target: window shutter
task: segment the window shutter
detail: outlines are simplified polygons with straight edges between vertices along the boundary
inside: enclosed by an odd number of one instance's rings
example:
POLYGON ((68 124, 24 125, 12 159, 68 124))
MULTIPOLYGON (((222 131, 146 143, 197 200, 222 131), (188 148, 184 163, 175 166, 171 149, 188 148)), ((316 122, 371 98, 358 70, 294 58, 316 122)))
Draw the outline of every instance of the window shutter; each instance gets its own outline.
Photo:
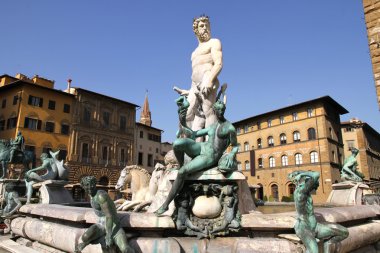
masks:
POLYGON ((255 176, 255 152, 256 151, 252 150, 250 152, 250 166, 251 168, 250 167, 251 176, 255 176))
POLYGON ((39 103, 39 107, 42 107, 43 105, 43 98, 40 98, 39 103))
POLYGON ((40 120, 38 120, 37 129, 40 130, 41 130, 42 121, 40 120))
POLYGON ((29 118, 25 117, 24 126, 24 128, 28 128, 29 120, 29 118))

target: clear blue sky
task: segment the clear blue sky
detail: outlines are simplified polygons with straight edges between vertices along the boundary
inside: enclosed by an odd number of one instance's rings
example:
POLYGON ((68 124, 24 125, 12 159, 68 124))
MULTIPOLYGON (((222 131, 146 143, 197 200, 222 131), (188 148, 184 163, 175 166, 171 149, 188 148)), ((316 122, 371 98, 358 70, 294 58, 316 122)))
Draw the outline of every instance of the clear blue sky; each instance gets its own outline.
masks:
POLYGON ((73 85, 142 105, 146 89, 148 89, 153 122, 153 126, 164 130, 164 141, 173 141, 178 124, 175 103, 176 93, 172 91, 173 84, 189 89, 191 80, 190 54, 198 44, 192 30, 192 18, 204 13, 210 16, 212 36, 220 39, 223 45, 224 67, 219 77, 220 81, 228 83, 228 105, 226 115, 230 121, 236 121, 282 107, 323 96, 328 94, 351 113, 342 116, 342 121, 356 116, 380 131, 379 113, 376 98, 363 12, 362 1, 356 0, 285 1, 281 0, 269 1, 248 0, 244 1, 191 1, 141 0, 137 1, 117 0, 112 1, 78 0, 57 1, 3 0, 0 4, 1 13, 0 72, 12 75, 20 72, 30 76, 36 74, 56 81, 56 88, 64 89, 68 78, 73 79, 73 85))

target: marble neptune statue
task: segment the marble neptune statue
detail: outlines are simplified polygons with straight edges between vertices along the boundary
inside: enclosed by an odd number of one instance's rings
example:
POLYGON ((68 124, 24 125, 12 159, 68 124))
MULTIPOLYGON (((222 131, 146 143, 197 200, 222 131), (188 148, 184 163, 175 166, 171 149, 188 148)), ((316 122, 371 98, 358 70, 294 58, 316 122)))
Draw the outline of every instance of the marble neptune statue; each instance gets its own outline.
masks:
POLYGON ((186 118, 187 124, 192 130, 196 131, 210 126, 217 121, 216 115, 214 113, 213 106, 216 101, 216 97, 219 84, 217 76, 221 72, 223 63, 222 54, 222 46, 220 40, 215 38, 211 38, 210 25, 209 17, 205 16, 202 16, 193 20, 193 30, 199 42, 198 47, 193 52, 191 56, 192 66, 192 81, 190 90, 185 90, 175 87, 174 88, 180 95, 187 96, 190 105, 187 111, 186 118))

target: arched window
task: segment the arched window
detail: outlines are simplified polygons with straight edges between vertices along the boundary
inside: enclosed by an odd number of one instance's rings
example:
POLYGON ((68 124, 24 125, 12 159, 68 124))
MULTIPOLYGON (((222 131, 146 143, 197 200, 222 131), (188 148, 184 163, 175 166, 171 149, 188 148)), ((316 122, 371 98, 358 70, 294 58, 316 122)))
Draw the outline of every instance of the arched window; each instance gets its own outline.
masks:
POLYGON ((315 140, 316 138, 316 132, 314 128, 309 128, 308 131, 308 139, 311 140, 315 140))
POLYGON ((249 144, 250 143, 246 142, 244 144, 244 151, 249 151, 249 144))
POLYGON ((281 158, 281 162, 282 166, 288 166, 288 157, 285 155, 284 154, 281 158))
POLYGON ((258 166, 259 168, 263 168, 263 162, 262 158, 258 158, 258 166))
POLYGON ((99 180, 98 184, 99 183, 101 185, 107 186, 109 184, 109 180, 107 176, 102 176, 99 180))
POLYGON ((237 144, 238 148, 238 152, 241 152, 241 144, 239 143, 237 144))
POLYGON ((268 146, 270 147, 274 146, 274 140, 272 136, 269 136, 268 139, 268 146))
POLYGON ((281 134, 280 135, 280 144, 283 145, 287 143, 287 138, 285 134, 283 133, 281 134))
POLYGON ((299 131, 295 131, 294 133, 293 131, 293 138, 294 142, 300 142, 300 135, 299 131))
POLYGON ((312 151, 310 154, 310 162, 313 163, 318 163, 319 161, 318 153, 316 151, 312 151))
POLYGON ((243 170, 242 169, 242 165, 241 162, 238 162, 237 165, 239 171, 243 170))
POLYGON ((278 186, 277 184, 273 184, 272 186, 271 184, 271 195, 275 201, 278 201, 278 186))
POLYGON ((245 161, 245 170, 250 170, 250 163, 247 159, 247 161, 245 161))
POLYGON ((296 154, 295 155, 295 164, 297 165, 301 165, 303 163, 302 158, 302 154, 298 153, 296 154))
POLYGON ((260 137, 258 140, 257 138, 257 145, 258 149, 262 148, 262 141, 260 137))
POLYGON ((288 190, 289 196, 294 194, 294 193, 296 186, 292 183, 291 182, 288 186, 288 190))
POLYGON ((271 156, 270 158, 269 156, 269 167, 271 168, 275 167, 275 158, 271 156))

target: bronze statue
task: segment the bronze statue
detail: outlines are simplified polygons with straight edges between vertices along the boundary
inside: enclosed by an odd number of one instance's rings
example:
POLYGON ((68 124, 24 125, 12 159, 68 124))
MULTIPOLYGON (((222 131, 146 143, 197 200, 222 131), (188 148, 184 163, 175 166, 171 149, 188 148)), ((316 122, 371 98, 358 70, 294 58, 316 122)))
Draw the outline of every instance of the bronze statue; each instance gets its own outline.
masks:
POLYGON ((342 181, 349 181, 362 182, 364 177, 364 176, 359 170, 358 172, 357 165, 358 165, 356 157, 358 155, 359 151, 358 149, 352 147, 351 151, 352 155, 345 159, 341 172, 341 177, 342 181))
POLYGON ((189 104, 185 97, 183 96, 176 100, 179 109, 178 109, 181 128, 177 134, 177 137, 186 136, 185 138, 177 138, 173 144, 173 149, 180 166, 177 176, 169 193, 167 198, 161 207, 155 212, 157 215, 161 215, 167 210, 170 203, 182 189, 185 179, 188 174, 209 169, 216 166, 229 145, 233 147, 230 153, 223 157, 225 166, 224 171, 231 167, 231 171, 236 169, 236 154, 238 150, 236 135, 236 131, 234 127, 229 121, 225 119, 224 114, 226 107, 224 103, 219 100, 222 90, 218 95, 218 101, 212 106, 218 121, 207 128, 196 131, 191 130, 186 123, 186 115, 189 104), (195 139, 203 136, 208 136, 208 140, 204 142, 196 142, 195 139), (193 159, 184 165, 184 158, 185 154, 193 159))
POLYGON ((95 213, 99 217, 98 223, 91 225, 82 236, 82 243, 77 245, 75 252, 81 252, 88 244, 101 244, 103 252, 106 252, 115 244, 122 253, 133 253, 134 251, 128 244, 126 235, 123 229, 120 225, 115 206, 113 202, 105 191, 96 189, 96 178, 92 176, 87 176, 81 179, 81 186, 89 196, 91 200, 91 205, 95 213))
MULTIPOLYGON (((297 220, 294 228, 297 235, 302 241, 306 248, 308 253, 318 253, 317 239, 324 240, 324 253, 334 252, 331 247, 339 248, 339 242, 348 237, 349 234, 348 229, 338 224, 330 223, 323 223, 317 222, 314 212, 313 202, 311 192, 318 189, 319 183, 319 179, 320 175, 319 172, 309 171, 294 171, 287 176, 296 186, 294 193, 294 198, 297 215, 297 220)), ((339 253, 339 250, 335 251, 339 253)))
POLYGON ((5 186, 5 190, 4 199, 6 203, 6 206, 1 211, 1 217, 6 218, 12 215, 19 210, 22 205, 21 201, 19 200, 19 196, 17 192, 14 189, 14 184, 12 183, 6 183, 5 186))
POLYGON ((10 152, 9 163, 12 163, 14 160, 15 153, 22 153, 23 155, 24 149, 24 143, 25 141, 23 136, 22 135, 21 131, 19 131, 16 136, 15 140, 12 141, 11 139, 10 143, 11 147, 10 152))

